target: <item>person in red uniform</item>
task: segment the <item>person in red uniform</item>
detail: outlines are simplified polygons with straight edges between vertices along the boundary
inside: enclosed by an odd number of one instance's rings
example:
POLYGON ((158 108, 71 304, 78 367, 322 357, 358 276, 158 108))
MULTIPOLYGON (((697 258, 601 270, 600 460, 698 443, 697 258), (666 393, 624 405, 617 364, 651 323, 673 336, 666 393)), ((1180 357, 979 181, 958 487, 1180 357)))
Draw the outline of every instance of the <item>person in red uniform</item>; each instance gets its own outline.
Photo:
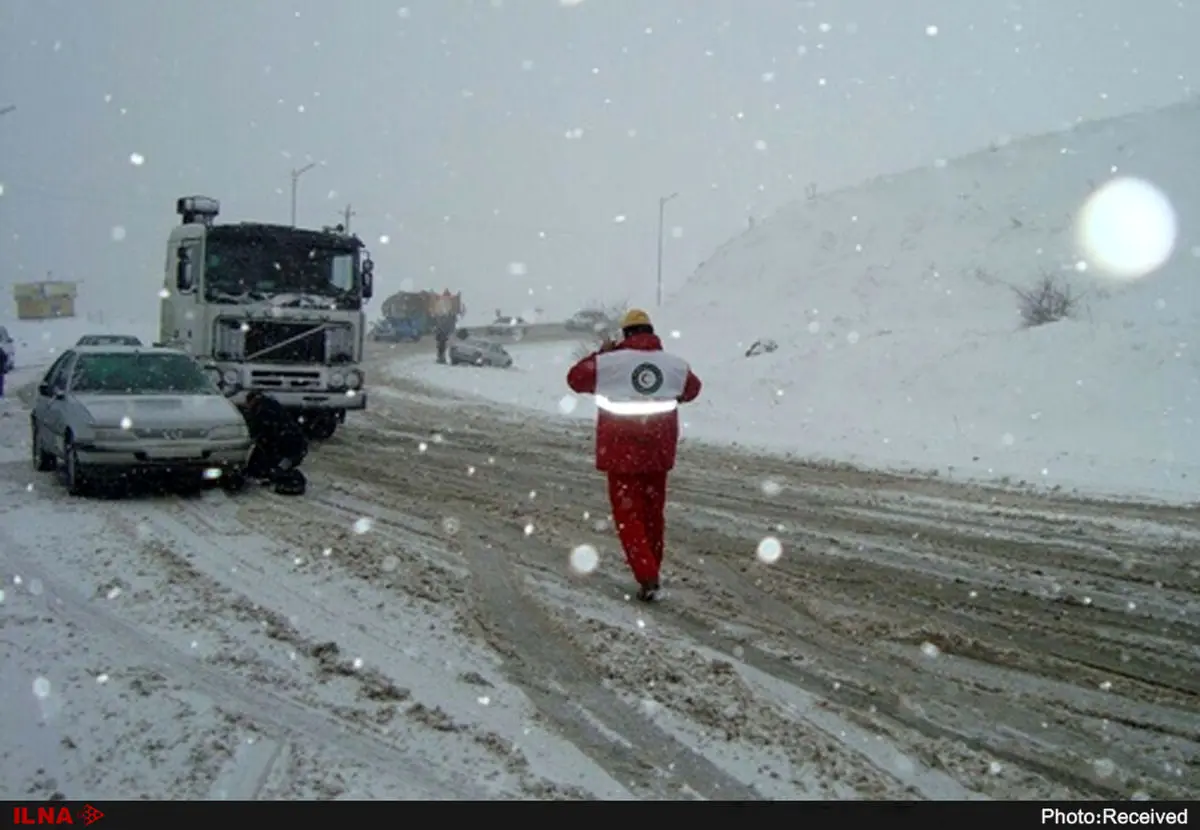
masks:
POLYGON ((568 372, 567 384, 576 394, 594 394, 598 410, 596 426, 596 468, 606 474, 612 512, 626 559, 640 587, 638 598, 643 601, 656 600, 660 587, 660 571, 664 550, 666 489, 669 472, 675 465, 679 429, 677 406, 697 399, 702 383, 682 358, 666 352, 645 311, 633 309, 621 318, 622 339, 618 342, 606 341, 599 350, 578 361, 568 372))

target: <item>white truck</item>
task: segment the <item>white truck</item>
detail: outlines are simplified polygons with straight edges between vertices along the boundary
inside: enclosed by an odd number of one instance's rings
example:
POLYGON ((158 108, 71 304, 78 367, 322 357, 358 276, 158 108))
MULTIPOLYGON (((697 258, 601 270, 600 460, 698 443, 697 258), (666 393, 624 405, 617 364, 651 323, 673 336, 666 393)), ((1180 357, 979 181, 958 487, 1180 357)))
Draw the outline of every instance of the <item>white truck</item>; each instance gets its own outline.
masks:
POLYGON ((236 403, 250 390, 266 392, 296 414, 311 437, 321 440, 332 436, 349 411, 366 409, 365 374, 361 367, 366 319, 363 306, 373 293, 373 263, 360 238, 337 230, 312 230, 262 223, 217 223, 219 201, 202 195, 179 198, 176 209, 182 221, 169 235, 160 316, 160 343, 187 350, 205 366, 236 403))

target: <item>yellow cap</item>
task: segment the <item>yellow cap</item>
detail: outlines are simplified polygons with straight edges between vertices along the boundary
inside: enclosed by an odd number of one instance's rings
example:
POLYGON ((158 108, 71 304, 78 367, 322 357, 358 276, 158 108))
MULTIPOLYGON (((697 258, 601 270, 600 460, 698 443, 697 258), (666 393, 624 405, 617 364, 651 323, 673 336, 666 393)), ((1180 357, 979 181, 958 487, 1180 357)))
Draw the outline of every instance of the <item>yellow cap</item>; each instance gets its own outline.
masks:
POLYGON ((638 309, 629 309, 622 317, 620 323, 620 328, 625 329, 634 326, 651 325, 651 321, 649 316, 645 311, 638 309))

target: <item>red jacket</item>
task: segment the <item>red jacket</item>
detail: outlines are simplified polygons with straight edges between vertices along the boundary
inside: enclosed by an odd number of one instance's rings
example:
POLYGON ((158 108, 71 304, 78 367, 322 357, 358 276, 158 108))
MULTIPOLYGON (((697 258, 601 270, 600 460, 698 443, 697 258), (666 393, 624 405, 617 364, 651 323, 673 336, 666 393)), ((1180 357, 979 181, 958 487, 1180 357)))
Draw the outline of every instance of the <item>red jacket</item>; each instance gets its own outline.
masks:
MULTIPOLYGON (((679 431, 677 409, 653 414, 618 414, 599 407, 596 425, 596 468, 607 473, 630 474, 668 471, 674 468, 679 431)), ((597 358, 606 352, 626 350, 664 353, 661 341, 655 334, 637 334, 626 338, 615 346, 592 353, 574 365, 567 374, 567 385, 577 394, 597 394, 598 367, 597 358)), ((676 402, 685 403, 695 400, 701 391, 701 380, 683 363, 686 374, 676 402)))

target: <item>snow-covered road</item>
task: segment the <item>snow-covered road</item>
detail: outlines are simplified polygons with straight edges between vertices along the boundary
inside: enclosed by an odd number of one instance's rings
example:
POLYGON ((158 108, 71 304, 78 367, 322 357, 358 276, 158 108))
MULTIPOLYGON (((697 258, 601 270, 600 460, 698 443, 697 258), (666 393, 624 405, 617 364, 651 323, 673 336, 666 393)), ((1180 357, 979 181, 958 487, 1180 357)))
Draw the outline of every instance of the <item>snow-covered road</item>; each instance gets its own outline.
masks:
POLYGON ((914 798, 1195 797, 1200 783, 1200 647, 1200 521, 1187 509, 1078 502, 797 464, 689 445, 673 482, 666 602, 647 608, 629 601, 630 581, 613 539, 585 425, 556 424, 400 381, 309 458, 311 493, 299 500, 258 492, 80 502, 28 465, 25 414, 9 401, 0 466, 0 638, 8 706, 0 717, 0 772, 14 796, 221 798, 914 798), (569 567, 571 549, 586 544, 599 550, 599 567, 585 575, 569 567), (771 565, 756 559, 755 548, 766 535, 779 539, 784 554, 771 565))

